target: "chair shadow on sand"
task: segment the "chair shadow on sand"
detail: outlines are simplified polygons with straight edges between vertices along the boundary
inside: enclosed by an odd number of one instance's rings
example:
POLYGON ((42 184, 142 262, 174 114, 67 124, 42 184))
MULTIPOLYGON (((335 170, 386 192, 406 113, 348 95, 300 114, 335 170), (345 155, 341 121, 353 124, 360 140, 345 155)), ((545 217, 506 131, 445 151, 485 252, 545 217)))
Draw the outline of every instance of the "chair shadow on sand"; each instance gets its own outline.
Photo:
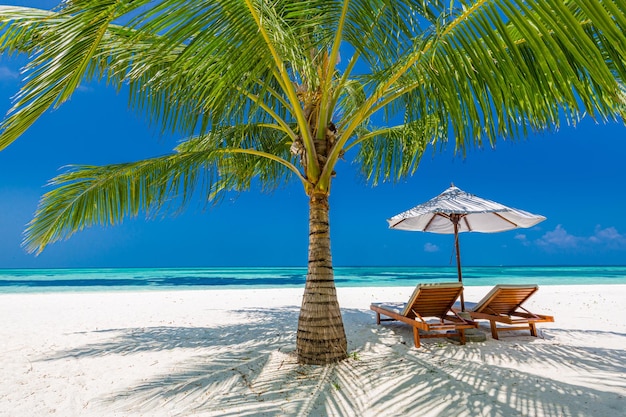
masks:
MULTIPOLYGON (((54 361, 70 358, 92 360, 182 349, 189 351, 173 370, 156 372, 119 392, 111 392, 88 403, 95 413, 114 415, 150 414, 155 411, 169 415, 270 416, 391 416, 418 412, 426 416, 570 416, 581 417, 615 415, 623 411, 614 407, 624 400, 626 364, 626 353, 622 350, 583 346, 565 346, 526 336, 463 346, 450 342, 426 342, 421 349, 413 349, 411 327, 402 324, 380 327, 376 326, 373 313, 368 310, 342 309, 347 326, 348 340, 362 341, 349 346, 351 357, 342 363, 328 366, 305 366, 297 364, 294 354, 298 307, 267 310, 241 310, 234 312, 246 318, 246 324, 227 324, 208 327, 158 327, 100 330, 103 335, 112 334, 108 340, 63 351, 41 360, 54 361), (583 381, 584 385, 545 377, 524 369, 539 361, 542 367, 564 366, 583 381), (496 350, 490 343, 503 345, 496 350)), ((550 329, 545 333, 556 334, 566 330, 550 329)), ((614 336, 626 338, 623 333, 614 336)))

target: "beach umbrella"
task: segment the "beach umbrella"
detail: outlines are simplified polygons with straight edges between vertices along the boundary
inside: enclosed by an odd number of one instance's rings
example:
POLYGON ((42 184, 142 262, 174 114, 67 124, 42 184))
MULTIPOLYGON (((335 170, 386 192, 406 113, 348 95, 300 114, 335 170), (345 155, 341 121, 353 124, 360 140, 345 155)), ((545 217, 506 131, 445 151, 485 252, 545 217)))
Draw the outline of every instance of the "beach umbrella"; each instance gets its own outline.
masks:
MULTIPOLYGON (((513 208, 464 192, 452 184, 449 188, 436 197, 411 209, 394 216, 387 220, 391 229, 428 232, 443 234, 454 234, 458 276, 459 282, 462 282, 462 276, 459 245, 459 232, 473 232, 492 233, 506 231, 518 228, 526 228, 531 227, 546 219, 544 216, 534 214, 513 208)), ((461 293, 461 310, 465 310, 463 295, 461 293)))

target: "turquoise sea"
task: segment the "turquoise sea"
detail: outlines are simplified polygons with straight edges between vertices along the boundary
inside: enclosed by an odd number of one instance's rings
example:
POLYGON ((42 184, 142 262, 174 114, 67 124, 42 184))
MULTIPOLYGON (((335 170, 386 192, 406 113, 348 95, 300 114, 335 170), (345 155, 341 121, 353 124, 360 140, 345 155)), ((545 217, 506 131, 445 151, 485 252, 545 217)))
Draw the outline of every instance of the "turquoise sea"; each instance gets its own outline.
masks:
MULTIPOLYGON (((275 267, 241 268, 213 268, 127 268, 59 269, 0 269, 0 293, 88 291, 151 290, 241 288, 278 288, 303 287, 306 274, 306 268, 275 267)), ((539 285, 569 285, 626 284, 626 266, 520 266, 516 267, 463 267, 463 281, 465 286, 490 286, 500 283, 535 283, 539 285)), ((372 286, 376 287, 391 286, 412 286, 418 283, 457 281, 456 267, 334 267, 337 287, 372 286)))

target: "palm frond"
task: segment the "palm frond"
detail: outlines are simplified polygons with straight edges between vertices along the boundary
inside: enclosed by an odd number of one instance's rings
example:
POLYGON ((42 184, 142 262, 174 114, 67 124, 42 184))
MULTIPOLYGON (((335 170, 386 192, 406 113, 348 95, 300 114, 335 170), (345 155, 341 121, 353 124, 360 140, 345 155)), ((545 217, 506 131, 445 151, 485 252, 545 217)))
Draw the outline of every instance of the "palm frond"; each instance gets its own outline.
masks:
MULTIPOLYGON (((80 82, 94 72, 94 56, 100 51, 102 43, 112 22, 120 16, 133 9, 127 5, 123 7, 115 0, 91 2, 91 7, 84 9, 77 9, 74 3, 66 3, 67 7, 55 13, 26 8, 0 6, 0 23, 5 32, 0 40, 0 49, 13 52, 17 51, 31 53, 31 60, 25 67, 26 83, 15 99, 15 104, 1 125, 0 151, 22 134, 42 114, 51 107, 56 107, 68 99, 78 86, 80 82)), ((141 2, 133 2, 133 7, 138 7, 141 2)))
POLYGON ((414 173, 418 166, 422 155, 427 146, 444 138, 446 133, 442 128, 437 118, 433 117, 428 119, 391 127, 378 129, 368 134, 364 134, 357 142, 360 146, 355 160, 361 168, 361 172, 371 184, 375 186, 380 182, 397 181, 414 173))
POLYGON ((265 191, 286 182, 293 173, 275 160, 253 154, 241 153, 241 149, 231 149, 209 145, 211 141, 204 138, 196 138, 185 144, 181 144, 178 152, 171 155, 136 162, 101 166, 73 166, 52 180, 49 185, 56 187, 43 195, 34 217, 26 229, 24 244, 28 251, 39 253, 49 244, 67 238, 86 227, 97 225, 115 225, 144 211, 149 218, 163 211, 175 211, 184 208, 195 195, 205 196, 207 203, 217 203, 227 193, 245 191, 252 186, 254 178, 260 178, 265 191))
POLYGON ((295 166, 296 161, 290 151, 292 139, 274 126, 259 124, 255 125, 249 124, 217 128, 208 133, 194 137, 179 144, 175 150, 180 153, 190 153, 223 152, 218 169, 221 175, 230 174, 234 180, 237 176, 237 170, 247 171, 243 174, 241 183, 236 181, 231 189, 247 188, 252 177, 256 175, 263 189, 267 191, 272 190, 284 183, 293 175, 299 177, 301 181, 305 181, 302 175, 295 166))
POLYGON ((43 195, 34 217, 26 230, 24 244, 29 252, 41 252, 47 244, 67 238, 86 227, 97 225, 113 225, 121 222, 124 217, 135 217, 142 210, 149 211, 154 209, 154 205, 164 202, 168 193, 172 186, 172 177, 181 175, 179 170, 171 171, 173 162, 170 156, 136 163, 102 166, 73 166, 52 180, 49 185, 57 187, 43 195))
POLYGON ((608 0, 593 2, 573 0, 565 2, 502 0, 472 4, 448 11, 432 30, 416 38, 412 48, 391 66, 372 73, 367 85, 372 93, 367 104, 372 110, 353 115, 368 118, 376 109, 386 109, 389 120, 402 109, 412 107, 411 119, 416 120, 431 114, 446 114, 458 147, 462 149, 468 144, 480 144, 484 139, 492 143, 500 137, 514 138, 526 135, 529 130, 539 131, 558 127, 562 116, 574 123, 585 113, 604 120, 623 117, 623 109, 618 92, 618 81, 624 79, 626 35, 622 29, 626 10, 623 2, 608 0), (611 38, 605 40, 598 34, 606 34, 611 38), (417 105, 410 106, 409 100, 417 101, 417 105))

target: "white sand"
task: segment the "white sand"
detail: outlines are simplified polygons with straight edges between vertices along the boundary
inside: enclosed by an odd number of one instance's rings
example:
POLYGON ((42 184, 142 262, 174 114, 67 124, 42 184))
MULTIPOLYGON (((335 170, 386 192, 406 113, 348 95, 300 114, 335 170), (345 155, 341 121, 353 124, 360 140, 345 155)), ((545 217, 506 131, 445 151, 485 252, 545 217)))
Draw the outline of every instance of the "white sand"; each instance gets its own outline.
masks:
MULTIPOLYGON (((373 301, 400 301, 408 299, 413 288, 338 288, 352 358, 336 366, 318 367, 297 365, 293 354, 298 313, 302 289, 0 295, 0 416, 403 416, 594 416, 603 417, 626 416, 626 285, 604 286, 544 286, 527 304, 530 310, 555 316, 555 323, 539 324, 540 338, 510 332, 495 340, 461 346, 445 339, 426 339, 419 350, 413 347, 411 330, 407 325, 386 323, 378 327, 368 305, 373 301)), ((477 300, 490 288, 466 287, 466 300, 477 300)))

